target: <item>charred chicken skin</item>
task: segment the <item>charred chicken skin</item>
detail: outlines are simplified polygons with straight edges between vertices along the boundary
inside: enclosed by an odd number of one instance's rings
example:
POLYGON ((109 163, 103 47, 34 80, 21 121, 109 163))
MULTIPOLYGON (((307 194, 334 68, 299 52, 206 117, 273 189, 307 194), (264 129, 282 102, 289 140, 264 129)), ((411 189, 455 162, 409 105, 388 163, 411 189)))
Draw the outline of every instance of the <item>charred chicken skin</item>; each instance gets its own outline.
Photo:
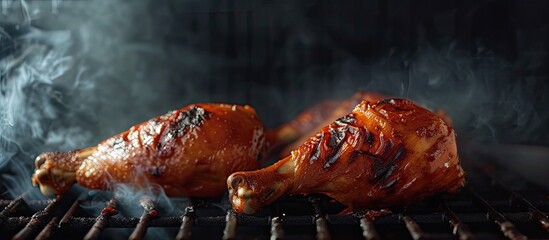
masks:
POLYGON ((46 195, 63 194, 75 182, 85 187, 96 189, 108 189, 111 183, 127 183, 143 186, 151 182, 162 186, 167 195, 174 196, 212 197, 222 195, 226 190, 226 179, 232 172, 258 169, 266 147, 263 125, 252 107, 221 104, 195 104, 168 113, 132 127, 128 130, 105 140, 94 147, 68 152, 48 152, 39 155, 35 162, 36 170, 32 180, 35 185, 39 185, 42 193, 46 195))
POLYGON ((325 127, 295 150, 290 155, 271 166, 260 170, 238 172, 231 175, 227 180, 230 201, 237 212, 251 214, 286 194, 323 193, 347 206, 347 212, 384 208, 390 206, 411 204, 438 193, 458 191, 464 184, 464 173, 460 165, 454 131, 441 118, 429 111, 407 100, 399 99, 386 99, 374 102, 364 101, 357 105, 351 113, 342 117, 325 127))
MULTIPOLYGON (((329 101, 323 101, 300 114, 293 120, 277 129, 276 132, 279 136, 285 136, 281 139, 286 139, 291 140, 291 143, 280 152, 280 157, 288 156, 293 150, 298 148, 300 145, 320 131, 323 127, 333 122, 342 116, 352 111, 354 107, 362 101, 367 100, 365 101, 375 102, 384 99, 382 95, 376 92, 358 91, 349 98, 342 101, 333 100, 329 101)), ((278 140, 277 143, 284 143, 287 141, 282 140, 278 140)))
MULTIPOLYGON (((280 157, 288 156, 293 150, 299 148, 299 146, 313 136, 323 128, 336 120, 340 117, 352 111, 356 105, 365 100, 371 102, 376 102, 388 97, 376 92, 358 91, 349 98, 342 100, 328 100, 322 101, 314 106, 309 108, 287 123, 276 129, 266 131, 268 136, 275 134, 275 138, 270 137, 276 145, 286 146, 278 153, 280 157)), ((451 127, 453 121, 442 110, 438 109, 434 113, 440 117, 451 127)))

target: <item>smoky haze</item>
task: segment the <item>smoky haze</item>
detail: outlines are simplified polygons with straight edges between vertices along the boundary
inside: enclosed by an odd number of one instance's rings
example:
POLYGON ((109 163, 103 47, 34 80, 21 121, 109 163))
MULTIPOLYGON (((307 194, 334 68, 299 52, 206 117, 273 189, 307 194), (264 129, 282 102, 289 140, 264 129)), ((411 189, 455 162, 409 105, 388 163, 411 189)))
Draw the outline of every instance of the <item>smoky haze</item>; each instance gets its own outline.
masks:
POLYGON ((392 96, 410 98, 432 109, 442 109, 452 117, 460 140, 482 143, 516 143, 548 145, 549 93, 548 77, 549 7, 547 1, 497 1, 451 2, 417 1, 399 4, 388 1, 351 1, 345 4, 328 1, 143 1, 92 0, 88 1, 61 1, 56 15, 52 13, 52 3, 45 1, 21 1, 2 8, 0 39, 0 169, 3 185, 0 189, 4 195, 15 196, 32 189, 30 182, 34 157, 42 151, 64 151, 90 146, 135 124, 171 110, 196 102, 219 102, 252 105, 269 128, 286 122, 307 107, 325 98, 346 98, 358 90, 378 91, 392 96))

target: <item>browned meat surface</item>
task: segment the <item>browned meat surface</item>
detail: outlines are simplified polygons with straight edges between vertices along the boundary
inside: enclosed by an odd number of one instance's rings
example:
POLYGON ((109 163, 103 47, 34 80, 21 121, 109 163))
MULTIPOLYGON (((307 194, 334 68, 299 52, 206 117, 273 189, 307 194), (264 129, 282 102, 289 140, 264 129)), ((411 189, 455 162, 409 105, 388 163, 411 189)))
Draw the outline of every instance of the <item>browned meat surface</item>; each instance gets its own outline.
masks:
POLYGON ((352 111, 354 107, 362 101, 366 100, 372 102, 380 100, 384 97, 377 92, 371 92, 359 91, 349 98, 342 101, 324 101, 305 111, 287 124, 283 125, 280 129, 281 133, 285 132, 291 136, 293 135, 287 133, 293 133, 294 139, 292 139, 291 144, 286 147, 280 152, 280 156, 283 157, 289 155, 291 151, 298 148, 302 144, 321 130, 324 126, 328 125, 343 116, 352 111))
POLYGON ((108 189, 111 183, 129 183, 144 187, 148 182, 161 185, 167 194, 173 196, 193 196, 202 197, 221 196, 226 190, 226 179, 232 172, 258 169, 266 147, 263 125, 256 114, 254 109, 248 106, 243 106, 220 104, 195 104, 168 113, 132 127, 128 130, 105 140, 94 147, 68 152, 50 152, 39 155, 36 161, 36 171, 33 177, 33 182, 39 185, 44 195, 62 194, 75 182, 85 187, 96 189, 108 189))
POLYGON ((408 205, 438 193, 458 191, 464 184, 464 173, 460 165, 454 131, 441 118, 429 111, 407 100, 399 99, 387 99, 374 102, 362 101, 351 113, 340 118, 325 127, 295 150, 290 155, 271 166, 260 170, 238 172, 231 175, 227 181, 230 201, 236 211, 251 214, 285 194, 323 193, 348 206, 348 211, 383 208, 396 205, 408 205))

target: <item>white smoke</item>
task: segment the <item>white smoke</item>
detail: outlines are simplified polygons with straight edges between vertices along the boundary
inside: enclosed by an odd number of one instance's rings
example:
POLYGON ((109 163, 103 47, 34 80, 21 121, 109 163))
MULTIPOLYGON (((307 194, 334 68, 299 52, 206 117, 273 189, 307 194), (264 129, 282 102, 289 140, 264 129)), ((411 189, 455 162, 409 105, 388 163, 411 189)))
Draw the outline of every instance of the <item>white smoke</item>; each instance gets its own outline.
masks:
POLYGON ((83 84, 77 79, 84 71, 68 50, 72 44, 70 31, 49 31, 41 30, 32 26, 20 26, 22 34, 18 36, 10 36, 8 32, 4 31, 3 37, 13 42, 17 49, 0 59, 1 88, 0 95, 0 144, 4 147, 0 148, 0 167, 12 167, 12 174, 3 174, 5 188, 10 191, 11 195, 17 195, 30 189, 29 173, 32 162, 31 158, 39 151, 55 146, 60 149, 66 150, 80 147, 89 142, 91 135, 89 130, 83 130, 83 124, 77 125, 71 124, 73 116, 79 112, 86 112, 86 106, 82 106, 71 100, 75 94, 84 95, 93 87, 93 79, 83 84), (14 187, 8 185, 15 182, 20 186, 14 187))
MULTIPOLYGON (((34 169, 33 158, 42 151, 66 151, 90 146, 141 121, 183 106, 195 97, 197 84, 188 85, 184 89, 187 95, 175 95, 172 90, 173 82, 190 78, 204 69, 192 49, 163 45, 164 36, 169 32, 174 20, 170 18, 167 3, 151 10, 156 1, 122 1, 99 0, 95 1, 56 1, 58 12, 52 13, 47 1, 20 1, 10 6, 0 18, 0 114, 0 198, 7 199, 26 193, 26 197, 35 199, 43 196, 31 184, 31 175, 34 169), (150 14, 155 14, 154 18, 142 19, 150 14), (175 71, 182 68, 189 69, 183 72, 175 71)), ((112 193, 119 198, 123 215, 139 216, 141 211, 138 204, 140 197, 154 196, 163 216, 176 215, 180 213, 162 191, 158 191, 158 186, 151 184, 149 189, 139 190, 123 184, 114 184, 112 193), (122 206, 137 206, 137 208, 126 208, 122 206)), ((149 230, 148 236, 155 238, 165 236, 163 230, 149 230)), ((92 214, 98 214, 103 206, 96 205, 84 207, 92 214)), ((93 194, 90 199, 109 200, 104 194, 93 194)), ((208 94, 202 94, 203 102, 208 100, 208 94)))

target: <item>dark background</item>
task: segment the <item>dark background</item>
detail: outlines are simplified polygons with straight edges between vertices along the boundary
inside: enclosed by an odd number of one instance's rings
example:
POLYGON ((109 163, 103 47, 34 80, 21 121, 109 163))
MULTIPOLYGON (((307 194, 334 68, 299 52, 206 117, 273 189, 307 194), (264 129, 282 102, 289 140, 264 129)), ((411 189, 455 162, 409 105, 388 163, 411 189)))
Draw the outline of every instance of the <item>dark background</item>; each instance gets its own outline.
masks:
POLYGON ((69 150, 88 146, 150 118, 195 102, 219 102, 252 105, 269 128, 286 122, 307 107, 325 98, 346 98, 358 90, 377 91, 394 96, 412 99, 432 109, 443 109, 453 118, 459 140, 480 143, 516 143, 548 146, 549 136, 549 67, 548 63, 549 23, 549 1, 532 1, 341 1, 329 0, 288 1, 131 1, 84 0, 66 1, 55 7, 49 1, 26 1, 26 8, 16 1, 0 15, 0 82, 0 169, 7 194, 17 194, 29 188, 33 157, 41 151, 69 150))

